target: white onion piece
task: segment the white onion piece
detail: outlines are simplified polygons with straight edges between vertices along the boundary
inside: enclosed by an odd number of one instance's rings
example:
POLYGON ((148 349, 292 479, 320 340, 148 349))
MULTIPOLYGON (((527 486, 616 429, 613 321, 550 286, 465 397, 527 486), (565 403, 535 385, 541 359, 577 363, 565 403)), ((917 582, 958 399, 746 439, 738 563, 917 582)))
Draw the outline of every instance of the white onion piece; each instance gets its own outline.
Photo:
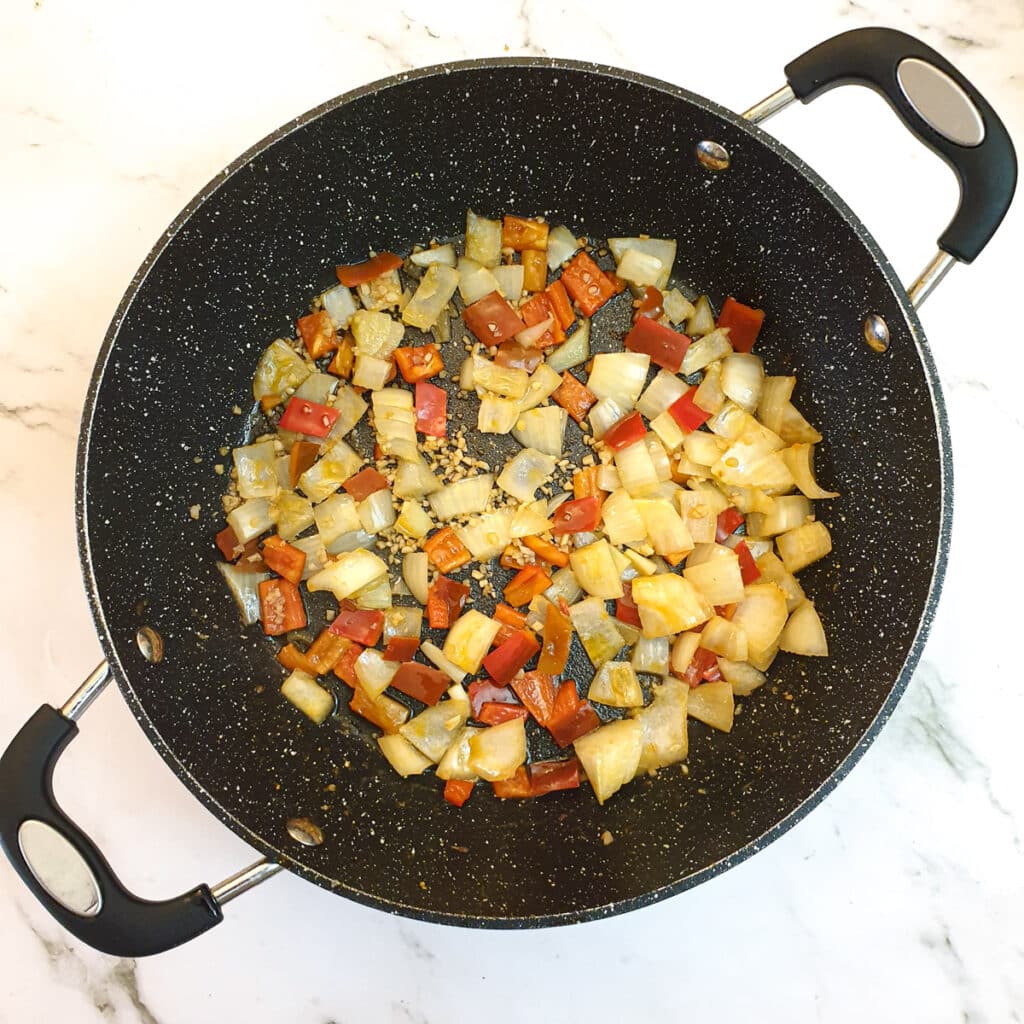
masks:
POLYGON ((572 498, 572 494, 563 491, 551 497, 546 504, 546 511, 548 516, 552 516, 559 508, 572 498))
POLYGON ((635 504, 642 518, 646 533, 656 553, 670 559, 677 560, 691 551, 694 545, 685 523, 670 502, 662 499, 637 499, 635 504))
POLYGON ((305 537, 292 539, 289 543, 294 547, 304 552, 306 556, 301 580, 306 581, 327 563, 327 553, 322 539, 318 533, 314 533, 305 537))
POLYGON ((767 675, 745 662, 736 662, 719 656, 718 665, 724 679, 731 684, 734 696, 747 696, 767 681, 767 675))
POLYGON ((310 374, 295 391, 294 397, 323 405, 327 405, 339 382, 338 378, 330 374, 322 373, 318 371, 310 374))
POLYGON ((549 316, 544 320, 523 330, 515 335, 515 341, 525 348, 532 348, 539 347, 542 337, 554 326, 554 316, 549 316))
POLYGON ((643 634, 648 637, 667 636, 692 629, 713 616, 713 607, 691 583, 678 574, 670 572, 635 578, 632 583, 632 596, 640 616, 643 634))
POLYGON ((445 753, 437 767, 436 773, 437 777, 447 781, 453 779, 465 781, 475 781, 479 778, 474 771, 468 766, 471 754, 470 744, 473 737, 482 731, 479 727, 465 726, 445 753))
POLYGON ((623 486, 632 497, 641 497, 658 488, 659 481, 657 471, 648 448, 643 441, 638 441, 614 452, 614 460, 623 486))
POLYGON ((434 762, 418 750, 403 736, 399 734, 391 734, 378 737, 377 742, 385 758, 398 774, 404 778, 421 773, 434 762))
POLYGON ((461 363, 458 381, 459 387, 462 391, 470 392, 475 390, 474 369, 473 356, 468 356, 461 363))
POLYGON ((643 703, 643 692, 633 667, 629 662, 607 661, 596 672, 590 684, 587 695, 589 700, 613 707, 622 708, 642 707, 643 703))
POLYGON ((763 364, 759 357, 750 353, 731 353, 722 360, 721 378, 720 382, 723 393, 730 399, 749 412, 753 412, 757 407, 760 399, 764 378, 763 364))
POLYGON ((530 383, 526 394, 520 402, 520 407, 523 412, 533 409, 550 396, 561 384, 561 376, 543 361, 530 377, 530 383))
POLYGON ((420 498, 435 492, 443 486, 432 472, 421 456, 415 460, 403 460, 399 462, 395 475, 394 494, 396 498, 420 498))
POLYGON ((574 630, 578 636, 592 664, 597 668, 615 656, 624 646, 623 638, 608 614, 603 600, 596 597, 589 597, 570 606, 570 616, 574 630))
POLYGON ((387 575, 387 566, 378 556, 362 548, 343 554, 311 578, 307 584, 309 591, 313 593, 323 590, 330 590, 339 601, 346 599, 365 586, 387 575))
POLYGON ((428 267, 412 297, 402 310, 402 318, 405 323, 422 330, 429 330, 436 322, 448 305, 460 281, 460 274, 451 266, 436 262, 428 267))
POLYGON ((709 467, 713 465, 723 456, 729 445, 726 440, 706 431, 696 430, 686 436, 683 445, 684 451, 688 459, 701 466, 709 467))
POLYGON ((384 692, 390 684, 398 670, 400 663, 384 660, 382 653, 375 649, 367 648, 359 655, 354 665, 354 671, 361 687, 367 696, 374 699, 384 692))
POLYGON ((413 597, 422 605, 426 605, 428 597, 429 585, 429 557, 426 552, 419 551, 403 555, 402 576, 413 597))
POLYGON ((471 609, 466 611, 451 625, 445 638, 443 649, 444 656, 461 669, 471 674, 478 672, 500 627, 499 623, 478 611, 471 609))
POLYGON ((748 654, 766 650, 776 643, 788 617, 785 593, 774 583, 756 582, 745 587, 744 598, 738 604, 731 621, 745 633, 748 641, 748 654))
POLYGON ((673 325, 677 325, 695 314, 695 306, 677 289, 673 288, 664 292, 663 299, 663 310, 673 325))
POLYGON ((787 444, 803 443, 816 444, 822 440, 822 436, 803 416, 791 403, 787 402, 782 409, 782 421, 778 433, 787 444))
POLYGON ((542 501, 521 503, 513 515, 510 532, 513 539, 537 535, 549 531, 553 525, 546 513, 546 503, 542 501))
POLYGON ((322 293, 321 298, 323 306, 338 329, 343 330, 348 327, 352 316, 359 308, 350 289, 340 284, 322 293))
POLYGON ((599 804, 603 803, 636 775, 642 751, 643 732, 640 722, 634 719, 621 719, 604 725, 581 737, 574 742, 574 749, 599 804))
POLYGON ((604 599, 620 599, 624 593, 619 572, 612 556, 612 548, 606 540, 600 539, 576 550, 570 556, 570 565, 580 586, 591 596, 604 599))
POLYGON ((670 660, 670 669, 673 674, 682 677, 691 663, 700 643, 700 634, 696 632, 682 632, 676 638, 672 644, 670 660))
POLYGON ((781 650, 802 656, 823 657, 828 656, 828 644, 819 616, 812 601, 804 601, 791 614, 779 637, 779 646, 781 650))
POLYGON ((619 277, 641 290, 649 286, 655 286, 662 275, 664 268, 662 262, 656 257, 633 248, 625 250, 617 265, 616 272, 619 277))
POLYGON ((244 625, 248 626, 260 622, 260 603, 258 591, 259 583, 271 578, 269 573, 252 572, 226 562, 218 562, 217 566, 223 577, 238 607, 244 625))
MULTIPOLYGON (((623 554, 629 562, 631 567, 631 574, 629 578, 631 579, 638 575, 654 575, 659 571, 659 567, 653 560, 643 556, 632 547, 626 547, 623 554)), ((648 544, 648 551, 650 547, 648 544)))
POLYGON ((237 539, 243 545, 265 533, 273 527, 274 521, 271 512, 271 501, 266 498, 254 498, 246 501, 228 514, 227 520, 237 539))
POLYGON ((692 689, 688 697, 687 708, 688 717, 695 718, 716 729, 726 732, 731 731, 734 718, 734 697, 731 684, 724 681, 705 683, 692 689))
POLYGON ((566 411, 557 405, 523 411, 519 416, 511 432, 518 442, 526 448, 533 448, 550 456, 559 457, 562 452, 563 439, 567 416, 566 411))
POLYGON ((715 320, 707 295, 700 295, 695 304, 694 312, 687 322, 686 334, 692 337, 699 337, 711 333, 715 328, 715 320))
POLYGON ((470 750, 468 764, 470 770, 484 780, 493 782, 511 778, 526 760, 527 748, 524 718, 516 718, 476 732, 469 741, 470 750))
POLYGON ((285 490, 291 490, 290 475, 290 457, 286 454, 280 454, 275 457, 274 466, 278 487, 285 490))
POLYGON ((434 525, 428 513, 418 503, 408 500, 404 500, 395 524, 397 530, 410 538, 418 540, 422 539, 430 532, 434 525))
POLYGON ((280 689, 282 695, 316 724, 321 724, 335 708, 335 698, 329 691, 319 685, 312 676, 300 670, 294 670, 285 680, 280 689))
POLYGON ((559 373, 585 363, 590 357, 590 319, 582 319, 578 328, 564 343, 551 351, 546 358, 547 365, 553 370, 559 373))
POLYGON ((349 493, 336 493, 316 506, 313 512, 318 532, 324 544, 330 546, 340 535, 361 529, 362 524, 356 502, 349 493))
POLYGON ((631 237, 616 237, 608 239, 608 245, 617 263, 621 262, 629 249, 655 257, 662 265, 662 269, 654 285, 663 292, 668 284, 676 253, 676 241, 672 239, 662 239, 631 237))
POLYGON ((422 609, 405 606, 403 607, 393 607, 385 612, 383 630, 383 641, 386 645, 391 639, 398 637, 419 638, 421 634, 423 614, 422 609))
POLYGON ((790 613, 806 599, 806 595, 795 576, 787 571, 781 560, 773 551, 769 550, 756 558, 756 563, 763 581, 776 583, 786 595, 787 609, 790 613))
POLYGON ((719 412, 725 403, 726 398, 721 386, 721 361, 714 361, 704 368, 704 375, 693 396, 693 403, 703 410, 713 415, 719 412))
POLYGON ((449 243, 427 249, 411 254, 410 260, 415 266, 428 267, 433 264, 438 263, 450 267, 456 267, 456 258, 453 245, 449 243))
POLYGON ((587 382, 588 387, 599 399, 608 398, 614 399, 619 405, 627 410, 632 409, 640 395, 644 385, 650 363, 650 356, 645 353, 623 352, 597 354, 594 358, 592 371, 587 382))
POLYGON ((389 360, 360 353, 356 355, 352 378, 352 385, 374 391, 384 387, 392 366, 389 360))
POLYGON ((733 353, 728 338, 728 332, 724 329, 717 329, 691 343, 684 356, 680 372, 683 376, 688 376, 703 368, 712 362, 733 353))
POLYGON ((479 402, 477 428, 481 434, 507 434, 512 431, 519 418, 521 407, 519 400, 504 398, 488 393, 483 395, 479 402))
POLYGON ((323 447, 321 457, 299 477, 298 485, 305 495, 314 503, 322 500, 334 493, 343 483, 358 471, 363 464, 362 458, 343 440, 332 440, 323 447))
POLYGON ((295 352, 285 340, 277 339, 268 346, 261 355, 253 380, 253 389, 254 397, 257 401, 271 395, 283 396, 286 391, 298 387, 312 371, 314 367, 295 352))
POLYGON ((594 438, 601 439, 608 430, 627 415, 628 410, 623 408, 618 402, 611 398, 602 398, 589 410, 588 419, 594 438))
POLYGON ((306 498, 290 490, 280 490, 270 505, 270 514, 282 539, 290 543, 314 522, 314 509, 312 503, 306 498))
POLYGON ((375 428, 378 442, 383 452, 405 461, 417 461, 420 456, 417 441, 415 416, 412 393, 401 388, 390 387, 375 391, 372 398, 375 428))
POLYGON ((370 534, 375 534, 383 532, 394 525, 396 518, 396 514, 391 493, 386 488, 374 492, 358 504, 358 513, 363 529, 370 534))
POLYGON ((748 645, 746 635, 742 629, 729 620, 716 614, 705 624, 701 633, 700 647, 735 661, 744 661, 748 654, 748 645))
POLYGON ((463 303, 467 306, 498 290, 498 282, 489 268, 472 259, 462 258, 458 260, 459 290, 463 303))
POLYGON ((477 215, 471 210, 467 209, 466 226, 466 256, 485 266, 492 267, 497 266, 501 260, 502 220, 491 220, 477 215))
POLYGON ((491 493, 494 477, 490 474, 480 474, 472 477, 468 477, 445 486, 427 498, 437 518, 444 521, 456 516, 480 513, 485 509, 491 493))
POLYGON ((783 494, 793 489, 794 479, 781 453, 777 451, 765 452, 760 444, 749 444, 741 440, 732 444, 711 469, 712 476, 728 486, 759 488, 770 494, 783 494))
POLYGON ((597 485, 599 489, 610 493, 621 488, 621 483, 618 472, 614 465, 609 465, 603 464, 598 467, 597 481, 597 485))
POLYGON ((678 399, 689 390, 689 386, 681 378, 667 370, 661 369, 654 377, 636 403, 637 410, 645 417, 650 420, 664 412, 678 399))
POLYGON ((775 498, 769 513, 750 513, 747 517, 747 532, 750 536, 759 538, 770 537, 793 530, 805 523, 812 516, 812 508, 808 499, 802 495, 788 495, 775 498))
POLYGON ((647 707, 630 712, 642 728, 641 755, 637 770, 638 775, 677 763, 685 759, 688 753, 688 741, 686 719, 686 710, 690 689, 688 685, 676 679, 669 678, 659 685, 652 687, 653 699, 647 707))
MULTIPOLYGON (((387 360, 394 350, 401 342, 404 332, 402 324, 394 320, 388 313, 377 311, 359 310, 352 316, 351 327, 357 355, 371 356, 381 360, 387 360)), ((443 270, 448 268, 435 268, 443 270)))
POLYGON ((795 444, 789 448, 783 449, 781 453, 800 491, 810 499, 831 499, 839 496, 838 492, 825 491, 816 481, 813 468, 813 445, 807 444, 795 444))
POLYGON ((437 668, 451 679, 456 684, 461 683, 468 674, 450 661, 436 645, 429 641, 424 641, 421 645, 420 650, 437 668))
POLYGON ((522 264, 502 265, 492 268, 491 272, 501 295, 511 302, 518 302, 524 292, 524 269, 522 264))
POLYGON ((576 236, 565 226, 559 225, 549 230, 547 245, 547 264, 549 270, 554 271, 558 269, 560 265, 571 258, 580 247, 576 236))
POLYGON ((717 512, 704 502, 702 495, 694 491, 680 489, 675 496, 678 510, 688 529, 695 544, 708 543, 715 541, 717 512))
POLYGON ((348 384, 342 384, 334 397, 333 408, 339 414, 329 434, 329 439, 335 439, 342 438, 353 429, 368 409, 367 403, 348 384))
POLYGON ((476 353, 473 357, 473 380, 476 388, 495 393, 507 398, 520 399, 525 395, 529 384, 529 376, 524 369, 502 366, 476 353))
POLYGON ((635 645, 631 659, 631 663, 635 672, 659 675, 668 674, 669 664, 670 643, 668 637, 649 638, 641 637, 635 645))
POLYGON ((245 499, 273 497, 277 492, 279 485, 276 462, 277 454, 274 442, 271 440, 234 448, 232 454, 237 476, 238 492, 245 499))
POLYGON ((659 481, 664 482, 671 479, 671 462, 663 444, 657 437, 649 433, 643 440, 651 457, 659 481))
POLYGON ((784 411, 789 402, 796 383, 796 376, 766 376, 763 381, 761 394, 757 408, 757 417, 767 428, 778 434, 781 430, 784 411))
POLYGON ((511 525, 513 514, 510 510, 498 510, 473 518, 466 526, 454 528, 456 535, 470 552, 475 560, 483 562, 500 555, 511 541, 511 525))
POLYGON ((702 502, 714 517, 729 506, 729 502, 715 484, 707 482, 690 480, 687 485, 689 489, 700 496, 702 502))
POLYGON ((526 448, 508 461, 496 481, 498 487, 523 502, 529 502, 534 499, 536 490, 549 480, 556 468, 556 458, 533 448, 526 448))
POLYGON ((438 763, 459 734, 467 721, 470 709, 468 699, 442 700, 437 704, 427 708, 400 727, 399 733, 418 750, 432 761, 438 763))
POLYGON ((391 308, 400 308, 409 295, 403 291, 400 277, 397 268, 377 275, 371 280, 358 284, 355 289, 361 304, 366 311, 377 313, 391 308))
POLYGON ((582 589, 572 570, 568 565, 557 570, 552 576, 552 583, 544 592, 543 596, 553 604, 558 604, 559 599, 564 599, 567 604, 571 605, 578 601, 582 594, 582 589))
POLYGON ((818 521, 805 524, 776 537, 776 546, 786 570, 791 573, 795 573, 830 553, 832 549, 831 535, 824 523, 818 521))
POLYGON ((376 540, 375 535, 369 534, 361 526, 358 530, 340 535, 325 548, 329 554, 336 555, 357 550, 361 548, 368 549, 375 545, 376 540))

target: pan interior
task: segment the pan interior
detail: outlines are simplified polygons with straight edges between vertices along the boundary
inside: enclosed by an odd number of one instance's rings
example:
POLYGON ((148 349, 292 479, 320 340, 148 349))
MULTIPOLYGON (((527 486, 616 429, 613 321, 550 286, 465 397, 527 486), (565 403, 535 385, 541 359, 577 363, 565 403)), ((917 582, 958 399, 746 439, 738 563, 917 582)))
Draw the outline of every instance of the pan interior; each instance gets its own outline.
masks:
POLYGON ((109 332, 86 413, 79 467, 82 553, 98 623, 130 706, 169 764, 230 826, 267 853, 327 888, 399 913, 464 924, 547 924, 627 909, 691 885, 763 844, 833 780, 906 683, 920 626, 933 600, 933 568, 942 555, 946 495, 930 368, 904 300, 863 227, 793 158, 697 97, 620 72, 549 62, 508 61, 435 69, 334 101, 261 144, 197 197, 136 278, 109 332), (687 287, 720 302, 728 293, 769 311, 758 347, 769 372, 798 374, 797 404, 824 435, 817 473, 844 496, 818 508, 833 533, 834 554, 800 576, 828 629, 833 654, 827 661, 778 657, 767 685, 747 700, 729 737, 692 725, 688 774, 676 767, 626 788, 601 809, 588 789, 534 801, 498 801, 480 793, 460 813, 442 802, 435 778, 400 780, 383 762, 367 724, 343 712, 322 729, 306 724, 276 693, 282 673, 257 629, 243 630, 216 570, 212 535, 221 525, 220 445, 241 443, 251 425, 231 407, 248 405, 253 366, 268 341, 291 335, 311 296, 333 283, 333 265, 461 232, 467 205, 484 214, 540 215, 596 237, 645 233, 679 239, 676 273, 687 287), (732 157, 729 171, 712 176, 694 159, 694 145, 704 138, 720 142, 732 157), (869 312, 885 317, 892 336, 888 353, 872 352, 860 329, 869 312), (321 827, 325 842, 309 848, 290 840, 284 823, 305 816, 321 827), (145 662, 134 639, 143 624, 158 630, 165 647, 160 663, 145 662))

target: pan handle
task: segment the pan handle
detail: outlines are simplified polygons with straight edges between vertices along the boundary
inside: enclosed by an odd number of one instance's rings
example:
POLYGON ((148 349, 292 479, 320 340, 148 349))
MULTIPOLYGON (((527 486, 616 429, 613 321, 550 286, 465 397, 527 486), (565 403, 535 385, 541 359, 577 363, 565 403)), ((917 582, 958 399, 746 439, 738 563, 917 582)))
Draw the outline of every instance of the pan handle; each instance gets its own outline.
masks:
POLYGON ((941 157, 953 170, 959 182, 960 198, 955 216, 937 241, 940 253, 909 291, 914 304, 919 304, 955 261, 971 263, 985 247, 1006 214, 1016 189, 1017 163, 1014 148, 1005 126, 979 90, 939 53, 910 35, 884 27, 854 29, 822 42, 787 64, 784 70, 788 85, 743 115, 757 124, 796 99, 806 104, 834 87, 849 84, 866 85, 882 95, 914 136, 941 157))
POLYGON ((103 662, 60 711, 49 705, 41 706, 16 735, 0 759, 0 846, 23 881, 48 911, 66 929, 88 945, 107 953, 124 957, 140 957, 169 950, 199 935, 223 921, 221 904, 279 870, 279 866, 262 861, 211 890, 205 883, 175 898, 156 902, 140 899, 125 888, 93 841, 62 811, 53 794, 52 775, 61 753, 78 733, 77 720, 110 679, 110 668, 103 662))

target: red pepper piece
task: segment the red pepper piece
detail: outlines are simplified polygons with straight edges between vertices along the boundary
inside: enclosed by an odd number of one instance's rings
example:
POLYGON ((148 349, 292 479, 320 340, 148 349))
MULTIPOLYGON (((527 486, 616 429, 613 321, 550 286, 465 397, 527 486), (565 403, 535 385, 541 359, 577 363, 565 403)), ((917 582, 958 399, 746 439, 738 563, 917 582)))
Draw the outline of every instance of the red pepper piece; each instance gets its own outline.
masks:
POLYGON ((558 508, 552 517, 553 526, 551 533, 556 536, 568 533, 588 532, 596 528, 600 519, 601 505, 600 499, 596 495, 583 498, 567 501, 558 508))
POLYGON ((433 668, 414 661, 407 661, 400 666, 390 685, 401 692, 428 705, 435 705, 451 684, 447 676, 433 668))
POLYGON ((382 656, 384 660, 400 662, 409 661, 419 649, 421 641, 419 637, 393 637, 388 641, 382 656))
POLYGON ((690 344, 690 338, 657 321, 646 316, 640 316, 624 340, 625 348, 631 351, 648 354, 653 363, 675 373, 679 371, 685 354, 690 344))
POLYGON ((723 510, 717 517, 716 536, 716 542, 722 543, 740 527, 745 521, 743 515, 735 508, 731 506, 723 510))
POLYGON ((338 410, 304 399, 292 396, 280 421, 280 429, 322 438, 328 435, 339 415, 338 410))
POLYGON ((647 431, 642 418, 639 412, 633 412, 613 425, 605 434, 602 440, 606 445, 614 450, 619 450, 644 439, 647 431))
POLYGON ((359 264, 336 266, 336 273, 339 283, 348 287, 353 287, 370 281, 400 267, 402 263, 401 257, 389 252, 384 252, 373 257, 369 260, 359 264))
POLYGON ((383 627, 384 613, 378 610, 349 610, 342 608, 328 629, 332 634, 345 637, 365 647, 372 647, 379 641, 383 627))
POLYGON ((566 680, 561 685, 556 695, 554 707, 547 726, 556 743, 563 749, 576 739, 600 726, 600 720, 589 701, 579 699, 575 683, 571 680, 566 680))
POLYGON ((479 714, 475 716, 477 720, 487 725, 497 725, 510 720, 520 718, 526 719, 529 715, 528 710, 522 705, 497 702, 487 702, 482 705, 479 714))
POLYGON ((469 594, 469 587, 439 574, 428 590, 427 612, 429 628, 447 629, 461 613, 469 594))
POLYGON ((361 501, 380 490, 386 489, 389 485, 387 479, 374 468, 367 466, 346 480, 342 485, 345 491, 351 495, 356 501, 361 501))
POLYGON ((688 433, 695 430, 710 418, 710 414, 695 404, 693 398, 697 388, 692 388, 669 406, 668 411, 683 432, 688 433))
POLYGON ((717 323, 718 328, 729 328, 729 340, 735 352, 749 353, 753 348, 765 317, 764 311, 746 305, 735 300, 732 296, 728 296, 724 302, 717 323))
POLYGON ((756 581, 762 575, 745 541, 741 541, 736 546, 734 550, 738 558, 742 581, 745 586, 756 581))
POLYGON ((483 667, 495 682, 506 685, 530 660, 540 649, 540 645, 533 633, 524 630, 517 633, 483 658, 483 667))
POLYGON ((447 419, 447 391, 424 380, 415 383, 415 404, 416 430, 425 435, 442 438, 446 437, 447 419))
POLYGON ((475 783, 471 781, 452 779, 446 781, 444 789, 444 799, 449 803, 457 807, 461 808, 471 796, 475 783))
POLYGON ((512 679, 510 685, 523 704, 540 725, 546 726, 552 715, 555 705, 556 693, 553 677, 548 674, 532 671, 512 679))

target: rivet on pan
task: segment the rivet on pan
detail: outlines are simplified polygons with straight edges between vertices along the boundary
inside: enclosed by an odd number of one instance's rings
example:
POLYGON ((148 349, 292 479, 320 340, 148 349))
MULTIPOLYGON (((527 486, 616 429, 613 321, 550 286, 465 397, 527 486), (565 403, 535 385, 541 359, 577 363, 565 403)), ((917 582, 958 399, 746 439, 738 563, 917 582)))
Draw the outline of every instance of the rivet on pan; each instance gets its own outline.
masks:
POLYGON ((287 821, 286 829, 293 840, 307 846, 319 846, 323 841, 323 834, 320 828, 308 818, 294 818, 287 821))
POLYGON ((883 353, 887 351, 890 345, 890 337, 889 330, 885 321, 882 317, 876 314, 870 314, 865 320, 863 326, 863 332, 866 343, 876 352, 883 353))
POLYGON ((155 630, 147 626, 138 629, 136 636, 137 645, 144 658, 151 663, 156 663, 162 660, 164 652, 164 647, 162 638, 155 630))
POLYGON ((730 165, 730 156, 728 152, 721 144, 708 140, 701 140, 696 147, 696 156, 699 163, 707 170, 716 173, 726 170, 730 165))

